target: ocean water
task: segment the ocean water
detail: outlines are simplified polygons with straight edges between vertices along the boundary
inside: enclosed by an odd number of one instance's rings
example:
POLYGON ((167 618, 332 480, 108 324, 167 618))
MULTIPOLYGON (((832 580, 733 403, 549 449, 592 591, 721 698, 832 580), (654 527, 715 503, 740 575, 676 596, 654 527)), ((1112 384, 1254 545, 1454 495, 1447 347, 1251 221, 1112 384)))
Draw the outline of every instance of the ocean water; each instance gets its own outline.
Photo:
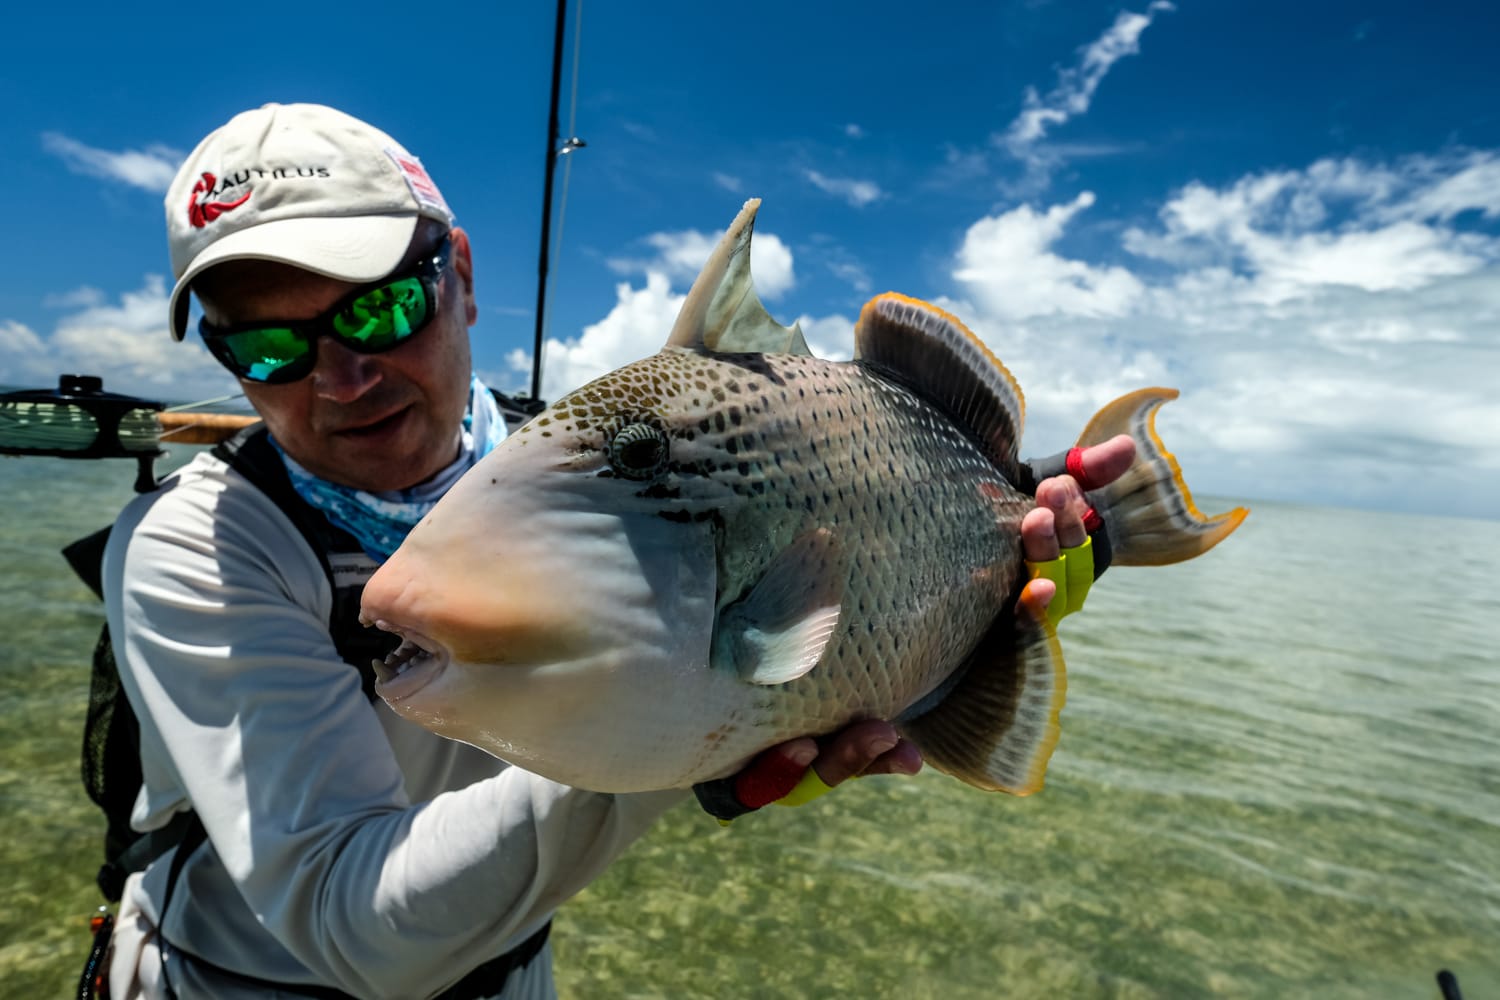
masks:
MULTIPOLYGON (((802 809, 769 809, 723 829, 688 804, 676 810, 560 915, 555 936, 558 982, 565 997, 1436 997, 1435 972, 1451 968, 1469 999, 1500 996, 1500 539, 1500 524, 1249 502, 1251 517, 1223 547, 1192 563, 1165 569, 1113 569, 1061 632, 1070 667, 1063 733, 1043 791, 1025 800, 978 792, 939 774, 862 780, 802 809)), ((102 611, 57 554, 63 544, 105 523, 130 494, 132 463, 0 459, 0 750, 0 997, 57 996, 72 988, 86 951, 101 828, 78 780, 78 748, 87 687, 87 662, 102 611)), ((1208 512, 1241 502, 1199 497, 1208 512)))

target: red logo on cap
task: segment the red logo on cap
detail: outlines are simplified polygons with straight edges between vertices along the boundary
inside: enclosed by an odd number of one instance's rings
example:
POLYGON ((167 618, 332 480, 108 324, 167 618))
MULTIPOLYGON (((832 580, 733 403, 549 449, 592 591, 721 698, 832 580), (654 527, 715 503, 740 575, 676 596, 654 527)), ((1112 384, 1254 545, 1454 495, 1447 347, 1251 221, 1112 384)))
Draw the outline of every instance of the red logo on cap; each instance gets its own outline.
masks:
POLYGON ((213 221, 224 212, 232 210, 247 201, 254 191, 248 191, 238 200, 231 202, 198 202, 198 195, 211 193, 217 184, 216 175, 205 171, 193 188, 188 207, 189 223, 195 228, 202 228, 209 222, 213 221))

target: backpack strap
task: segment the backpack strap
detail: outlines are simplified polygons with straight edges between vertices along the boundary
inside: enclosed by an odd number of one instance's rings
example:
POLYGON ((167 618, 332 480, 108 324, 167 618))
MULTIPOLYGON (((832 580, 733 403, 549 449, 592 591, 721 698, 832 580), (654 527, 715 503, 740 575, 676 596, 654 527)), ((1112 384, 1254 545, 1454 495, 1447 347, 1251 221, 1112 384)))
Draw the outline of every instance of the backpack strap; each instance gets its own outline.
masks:
POLYGON ((101 601, 103 599, 102 586, 102 562, 105 548, 113 526, 109 525, 71 543, 62 550, 63 555, 74 572, 101 601))
MULTIPOLYGON (((200 823, 193 812, 180 812, 166 827, 141 835, 128 822, 143 779, 140 766, 138 721, 121 687, 107 622, 102 628, 93 654, 88 714, 83 736, 82 773, 85 790, 106 816, 104 862, 95 878, 106 900, 118 902, 127 876, 143 869, 177 845, 200 823)), ((337 528, 295 492, 282 461, 262 424, 243 429, 212 452, 255 484, 285 514, 313 550, 329 582, 333 598, 328 629, 341 658, 358 670, 366 699, 375 701, 373 659, 383 659, 400 642, 397 636, 361 626, 358 620, 363 584, 362 567, 373 573, 374 564, 351 535, 337 528)), ((76 574, 102 599, 102 556, 111 528, 105 528, 69 545, 63 552, 76 574)), ((190 851, 178 853, 184 861, 190 851)))
POLYGON ((399 636, 362 626, 359 621, 363 585, 376 566, 353 536, 332 524, 323 513, 310 505, 296 492, 283 461, 262 423, 249 426, 215 447, 212 453, 251 481, 287 516, 315 553, 330 585, 333 598, 328 630, 342 659, 359 671, 365 696, 372 702, 376 699, 373 660, 382 659, 399 645, 399 636))

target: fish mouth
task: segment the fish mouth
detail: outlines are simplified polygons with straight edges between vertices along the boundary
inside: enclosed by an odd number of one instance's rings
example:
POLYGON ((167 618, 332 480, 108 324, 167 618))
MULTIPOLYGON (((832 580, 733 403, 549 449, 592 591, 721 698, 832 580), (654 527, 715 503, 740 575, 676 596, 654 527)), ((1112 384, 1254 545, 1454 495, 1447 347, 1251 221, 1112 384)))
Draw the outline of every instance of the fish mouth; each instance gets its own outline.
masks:
POLYGON ((441 644, 387 622, 378 620, 372 623, 380 629, 401 635, 402 641, 398 648, 381 660, 372 661, 377 680, 376 691, 386 702, 393 704, 408 699, 424 688, 444 672, 450 661, 449 653, 441 644))

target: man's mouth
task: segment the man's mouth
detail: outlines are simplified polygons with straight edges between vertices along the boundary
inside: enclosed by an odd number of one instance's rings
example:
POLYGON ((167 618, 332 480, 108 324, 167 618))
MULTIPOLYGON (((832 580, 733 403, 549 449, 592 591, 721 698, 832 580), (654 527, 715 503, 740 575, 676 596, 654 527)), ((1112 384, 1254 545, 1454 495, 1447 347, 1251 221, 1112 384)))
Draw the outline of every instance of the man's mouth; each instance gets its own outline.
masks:
POLYGON ((395 427, 405 416, 410 411, 410 406, 404 406, 386 415, 358 425, 346 427, 337 432, 340 436, 359 438, 377 436, 395 427))

